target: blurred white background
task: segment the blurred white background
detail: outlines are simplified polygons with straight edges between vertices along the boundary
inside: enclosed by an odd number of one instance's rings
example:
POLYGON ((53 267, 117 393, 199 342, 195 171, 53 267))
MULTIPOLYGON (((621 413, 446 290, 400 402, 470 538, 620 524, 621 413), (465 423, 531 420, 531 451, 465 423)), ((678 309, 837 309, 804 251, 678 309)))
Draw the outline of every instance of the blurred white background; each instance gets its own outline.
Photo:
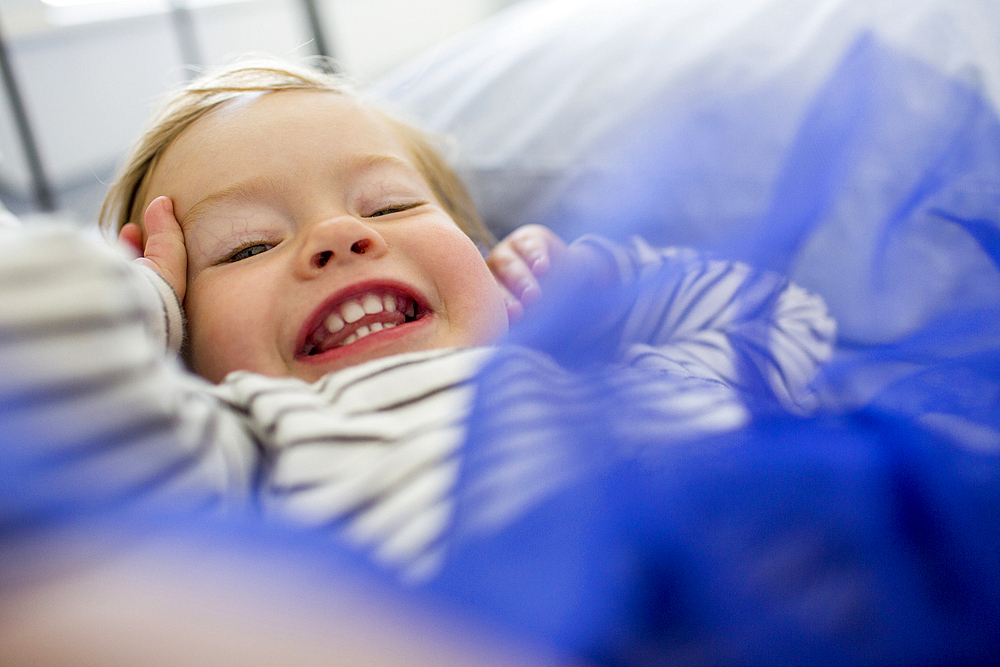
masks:
POLYGON ((211 66, 248 51, 305 57, 322 51, 336 59, 340 69, 362 86, 414 55, 511 4, 517 0, 0 0, 0 32, 3 48, 4 84, 0 89, 0 198, 16 213, 27 214, 47 208, 58 210, 87 225, 93 222, 107 183, 124 152, 136 137, 155 99, 170 86, 190 75, 188 65, 211 66))

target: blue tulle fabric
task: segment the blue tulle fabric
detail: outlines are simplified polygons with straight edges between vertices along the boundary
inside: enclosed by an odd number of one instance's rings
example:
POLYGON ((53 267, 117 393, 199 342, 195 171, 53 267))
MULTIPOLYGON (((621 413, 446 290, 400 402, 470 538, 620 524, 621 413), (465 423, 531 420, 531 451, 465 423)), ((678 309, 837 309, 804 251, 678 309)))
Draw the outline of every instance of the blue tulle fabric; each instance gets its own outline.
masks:
POLYGON ((660 244, 683 244, 785 273, 825 298, 841 326, 836 354, 816 383, 823 399, 819 414, 801 418, 762 408, 748 427, 728 435, 640 448, 609 425, 630 406, 597 372, 609 349, 586 339, 587 314, 601 309, 599 295, 579 297, 512 332, 511 342, 544 350, 589 378, 577 406, 551 405, 551 447, 574 452, 584 462, 567 482, 505 528, 485 533, 462 521, 491 501, 476 491, 503 457, 504 433, 495 426, 498 411, 538 408, 538 395, 506 397, 500 409, 490 398, 503 392, 504 352, 484 371, 471 424, 454 547, 444 573, 428 588, 528 636, 542 638, 599 664, 989 664, 1000 652, 1000 405, 1000 128, 995 110, 976 90, 868 36, 862 36, 810 102, 775 170, 755 175, 769 181, 769 196, 753 202, 737 173, 749 160, 739 152, 783 132, 777 85, 738 101, 694 110, 687 119, 657 119, 655 108, 600 148, 617 169, 566 184, 565 205, 551 207, 548 223, 625 239, 634 233, 660 244), (758 134, 737 138, 732 127, 758 134))

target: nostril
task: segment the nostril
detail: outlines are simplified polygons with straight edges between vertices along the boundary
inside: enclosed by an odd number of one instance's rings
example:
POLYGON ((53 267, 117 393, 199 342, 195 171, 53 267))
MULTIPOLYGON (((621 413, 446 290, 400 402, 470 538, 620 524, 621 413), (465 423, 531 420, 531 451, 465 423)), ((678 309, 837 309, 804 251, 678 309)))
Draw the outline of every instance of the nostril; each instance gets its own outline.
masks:
POLYGON ((361 239, 353 244, 351 247, 351 252, 361 255, 365 254, 369 249, 371 245, 371 241, 368 239, 361 239))
POLYGON ((324 251, 314 255, 313 261, 317 268, 322 268, 329 262, 333 255, 332 251, 324 251))

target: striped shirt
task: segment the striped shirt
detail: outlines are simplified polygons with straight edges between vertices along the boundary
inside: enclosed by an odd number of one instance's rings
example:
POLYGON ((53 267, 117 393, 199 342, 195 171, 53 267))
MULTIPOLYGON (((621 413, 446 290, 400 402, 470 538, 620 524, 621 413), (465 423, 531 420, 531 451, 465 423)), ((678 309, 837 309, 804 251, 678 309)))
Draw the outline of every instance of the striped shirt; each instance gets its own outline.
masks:
MULTIPOLYGON (((592 372, 569 369, 547 353, 521 346, 424 351, 386 357, 332 373, 314 383, 237 371, 217 386, 187 372, 168 349, 179 344, 182 321, 176 297, 156 274, 126 261, 117 251, 65 228, 0 229, 0 413, 3 462, 27 482, 0 498, 0 524, 29 521, 49 512, 164 502, 176 507, 257 508, 269 517, 326 532, 367 549, 374 557, 416 580, 433 574, 447 554, 470 409, 489 417, 476 423, 494 436, 487 471, 464 489, 471 511, 463 513, 463 531, 495 530, 543 499, 586 462, 560 438, 561 423, 590 418, 599 406, 592 372), (485 366, 489 382, 478 381, 485 366)), ((774 274, 757 272, 740 263, 710 260, 688 249, 654 249, 639 240, 624 248, 594 237, 581 240, 613 259, 622 285, 639 285, 632 297, 594 319, 593 330, 611 342, 611 354, 599 377, 628 408, 603 417, 599 427, 638 450, 741 427, 749 417, 748 405, 763 395, 790 411, 805 413, 816 406, 809 382, 831 351, 835 327, 821 300, 774 274)))

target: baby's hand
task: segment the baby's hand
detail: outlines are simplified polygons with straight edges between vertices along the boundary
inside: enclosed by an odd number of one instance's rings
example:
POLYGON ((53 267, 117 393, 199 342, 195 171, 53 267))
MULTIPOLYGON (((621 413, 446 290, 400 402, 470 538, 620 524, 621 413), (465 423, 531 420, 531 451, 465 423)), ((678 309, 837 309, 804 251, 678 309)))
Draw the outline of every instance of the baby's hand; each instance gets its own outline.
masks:
POLYGON ((542 294, 539 278, 547 273, 553 265, 561 260, 567 249, 566 243, 546 227, 539 225, 526 225, 517 229, 502 240, 494 247, 486 261, 503 292, 510 320, 515 322, 522 317, 525 308, 537 302, 542 294))
MULTIPOLYGON (((173 203, 168 197, 162 196, 153 200, 147 208, 144 215, 146 238, 142 256, 135 260, 153 269, 173 288, 179 299, 183 302, 186 286, 187 257, 182 230, 173 213, 173 203)), ((119 242, 138 250, 142 247, 142 232, 137 224, 129 223, 124 225, 119 235, 119 242)))

